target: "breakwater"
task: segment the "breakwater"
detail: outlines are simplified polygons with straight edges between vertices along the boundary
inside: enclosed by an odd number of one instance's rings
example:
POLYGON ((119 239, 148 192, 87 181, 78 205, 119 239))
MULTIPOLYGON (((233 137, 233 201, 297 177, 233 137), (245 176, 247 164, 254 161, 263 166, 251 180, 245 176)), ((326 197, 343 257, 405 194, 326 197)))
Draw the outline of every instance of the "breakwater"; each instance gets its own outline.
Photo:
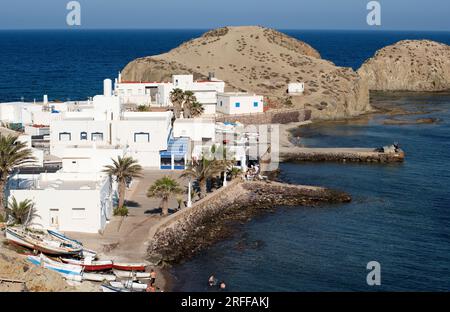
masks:
POLYGON ((209 246, 219 240, 229 237, 233 232, 233 224, 249 221, 253 217, 261 213, 273 211, 278 206, 318 206, 323 203, 343 203, 351 201, 351 197, 347 193, 320 187, 287 184, 272 181, 262 182, 258 181, 246 182, 236 179, 226 187, 218 190, 199 201, 189 208, 184 209, 162 220, 152 230, 149 235, 148 248, 148 261, 155 264, 168 263, 175 263, 192 256, 204 248, 209 246))
POLYGON ((369 148, 310 148, 292 147, 282 152, 280 155, 281 160, 285 162, 294 161, 317 161, 354 162, 364 162, 387 163, 403 162, 406 154, 401 150, 394 152, 379 152, 369 148))

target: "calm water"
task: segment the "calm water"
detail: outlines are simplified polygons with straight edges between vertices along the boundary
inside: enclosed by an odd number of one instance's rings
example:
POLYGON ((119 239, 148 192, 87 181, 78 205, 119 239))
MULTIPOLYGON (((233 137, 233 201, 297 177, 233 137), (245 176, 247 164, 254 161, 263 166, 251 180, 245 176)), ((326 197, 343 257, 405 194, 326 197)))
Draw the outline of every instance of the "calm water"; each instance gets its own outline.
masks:
MULTIPOLYGON (((382 285, 378 290, 450 290, 450 238, 449 165, 450 137, 449 125, 450 95, 408 97, 404 95, 383 98, 386 103, 400 105, 412 110, 433 110, 427 115, 442 118, 442 123, 427 125, 384 126, 380 117, 355 125, 331 125, 318 128, 314 126, 303 130, 304 143, 311 146, 375 146, 399 141, 407 153, 407 161, 400 165, 310 164, 282 164, 282 179, 289 182, 322 185, 342 189, 352 194, 355 200, 351 204, 319 208, 282 208, 276 213, 256 219, 240 228, 239 234, 231 240, 219 243, 190 261, 174 268, 177 290, 205 290, 205 282, 211 272, 226 280, 230 290, 267 291, 314 290, 373 290, 366 285, 366 262, 373 260, 380 261, 382 269, 382 285)), ((43 94, 49 94, 50 100, 83 99, 102 92, 102 79, 116 77, 118 71, 134 58, 164 52, 204 31, 0 31, 0 102, 4 101, 41 99, 43 94)), ((426 38, 450 44, 450 33, 351 32, 333 31, 288 31, 288 33, 311 44, 326 58, 342 66, 358 67, 379 48, 402 39, 426 38)))
POLYGON ((442 118, 442 123, 425 125, 384 126, 382 117, 375 117, 356 125, 344 124, 305 128, 302 132, 304 145, 313 146, 380 146, 396 141, 400 142, 407 155, 406 163, 393 165, 341 164, 336 163, 282 164, 281 179, 287 182, 327 186, 344 190, 352 194, 354 202, 344 205, 332 205, 319 208, 282 208, 276 213, 259 218, 241 227, 239 233, 231 240, 217 244, 191 261, 177 267, 173 271, 180 281, 176 290, 206 290, 205 282, 211 272, 226 280, 231 291, 341 291, 364 290, 450 290, 450 154, 450 94, 438 96, 425 95, 411 97, 399 96, 384 99, 389 102, 419 112, 425 109, 434 111, 428 114, 403 117, 408 120, 428 116, 442 118), (375 289, 366 285, 366 264, 373 259, 381 264, 382 285, 375 289))

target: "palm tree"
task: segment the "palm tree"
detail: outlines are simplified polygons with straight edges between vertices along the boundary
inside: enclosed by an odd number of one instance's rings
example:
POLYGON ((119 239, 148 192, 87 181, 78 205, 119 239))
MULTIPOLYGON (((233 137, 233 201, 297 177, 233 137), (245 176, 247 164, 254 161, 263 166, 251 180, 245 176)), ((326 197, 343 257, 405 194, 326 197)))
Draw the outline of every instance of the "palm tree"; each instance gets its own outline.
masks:
POLYGON ((215 177, 223 171, 223 167, 219 161, 215 159, 209 159, 205 157, 201 157, 203 158, 199 160, 193 161, 187 165, 187 167, 182 174, 181 177, 185 177, 192 178, 196 179, 199 185, 200 189, 200 194, 202 197, 206 196, 207 190, 207 180, 211 178, 215 177))
POLYGON ((125 157, 118 156, 117 160, 112 159, 113 163, 112 165, 106 165, 103 171, 108 174, 112 177, 114 176, 116 181, 118 184, 118 204, 117 208, 122 209, 124 204, 126 187, 127 183, 133 178, 141 177, 142 167, 138 164, 137 160, 127 156, 125 157))
POLYGON ((192 114, 192 108, 193 104, 197 102, 197 98, 196 97, 192 91, 186 91, 184 92, 183 105, 183 113, 185 118, 191 118, 192 114))
POLYGON ((153 185, 150 186, 147 192, 147 197, 156 197, 162 199, 162 212, 164 216, 168 216, 168 203, 170 196, 183 193, 183 191, 175 180, 167 176, 165 176, 155 181, 153 185))
POLYGON ((13 172, 15 168, 21 165, 32 163, 36 160, 32 155, 32 150, 28 148, 26 144, 18 140, 17 136, 12 135, 4 136, 0 134, 0 215, 4 216, 5 208, 5 190, 9 175, 13 172))
POLYGON ((16 224, 20 224, 26 226, 36 215, 36 209, 34 204, 31 200, 27 199, 21 202, 17 202, 16 197, 12 197, 11 201, 8 205, 7 211, 8 215, 13 218, 16 224))
POLYGON ((195 117, 199 116, 204 112, 204 108, 202 104, 197 101, 196 101, 194 102, 193 102, 190 108, 190 113, 191 117, 195 117))
POLYGON ((179 88, 174 88, 170 93, 170 100, 174 107, 174 112, 175 118, 179 118, 179 115, 182 110, 182 108, 184 101, 184 91, 179 88))

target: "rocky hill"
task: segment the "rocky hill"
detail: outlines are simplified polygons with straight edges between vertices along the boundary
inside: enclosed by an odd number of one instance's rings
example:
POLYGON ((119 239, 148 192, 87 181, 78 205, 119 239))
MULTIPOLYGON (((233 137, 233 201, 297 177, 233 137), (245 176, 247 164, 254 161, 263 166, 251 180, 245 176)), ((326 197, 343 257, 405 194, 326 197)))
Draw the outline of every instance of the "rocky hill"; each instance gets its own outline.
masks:
POLYGON ((388 46, 376 52, 376 54, 362 65, 358 72, 362 78, 366 79, 370 90, 395 91, 437 91, 450 90, 450 46, 437 42, 426 40, 404 40, 392 45, 388 46))
POLYGON ((227 91, 242 91, 266 95, 272 108, 310 108, 314 119, 334 119, 355 116, 370 110, 368 89, 365 81, 360 78, 358 74, 349 68, 338 67, 326 60, 321 59, 320 54, 308 44, 271 29, 254 26, 243 27, 226 27, 212 30, 195 39, 188 41, 167 53, 137 59, 128 64, 122 71, 122 79, 129 81, 169 81, 172 74, 193 73, 196 80, 207 77, 209 72, 214 72, 216 77, 224 80, 227 84, 227 91), (305 82, 305 91, 303 95, 290 97, 287 93, 288 82, 305 82))

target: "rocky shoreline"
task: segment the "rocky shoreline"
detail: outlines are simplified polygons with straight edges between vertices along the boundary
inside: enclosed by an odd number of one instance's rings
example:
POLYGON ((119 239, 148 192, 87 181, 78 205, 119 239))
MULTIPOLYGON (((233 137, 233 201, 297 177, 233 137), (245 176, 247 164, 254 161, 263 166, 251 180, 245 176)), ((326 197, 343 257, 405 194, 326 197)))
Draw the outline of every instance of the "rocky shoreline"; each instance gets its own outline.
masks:
POLYGON ((234 233, 233 225, 249 221, 254 217, 261 214, 275 211, 277 206, 319 206, 325 203, 346 203, 351 201, 351 196, 344 192, 318 187, 293 185, 271 181, 265 182, 244 182, 235 180, 233 184, 223 189, 218 190, 192 207, 180 211, 178 215, 172 215, 171 219, 160 225, 151 238, 148 245, 148 261, 164 266, 168 264, 176 264, 193 256, 198 252, 220 240, 228 238, 234 233))

